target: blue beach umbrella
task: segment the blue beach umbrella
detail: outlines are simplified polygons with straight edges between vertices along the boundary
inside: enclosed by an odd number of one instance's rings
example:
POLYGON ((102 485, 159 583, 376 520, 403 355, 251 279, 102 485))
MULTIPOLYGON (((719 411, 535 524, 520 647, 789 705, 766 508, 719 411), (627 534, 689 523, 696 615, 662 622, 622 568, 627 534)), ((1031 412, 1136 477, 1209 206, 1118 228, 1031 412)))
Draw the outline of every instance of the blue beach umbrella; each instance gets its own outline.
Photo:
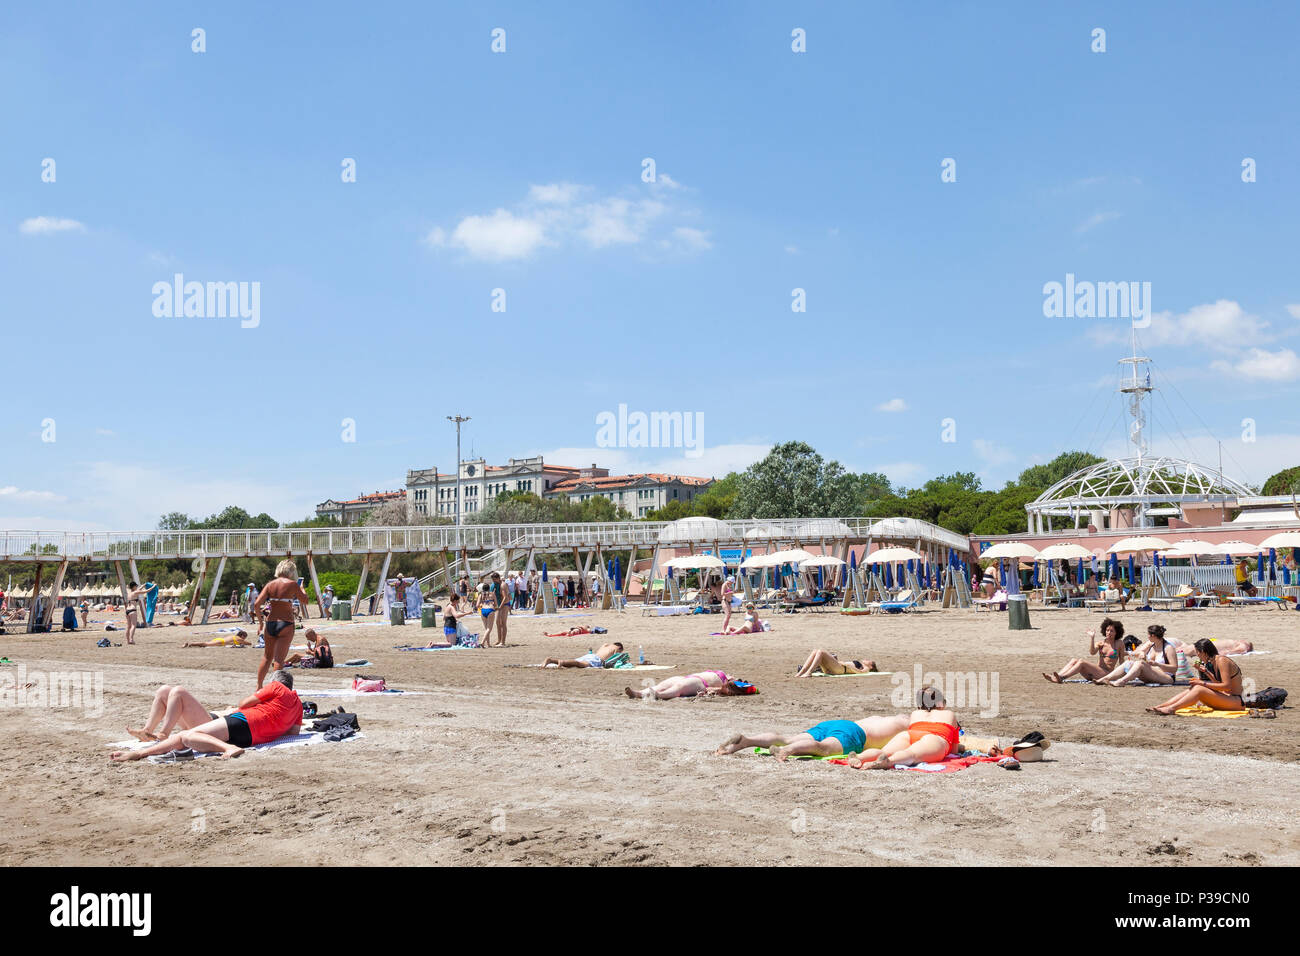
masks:
POLYGON ((886 588, 892 589, 893 585, 892 576, 892 568, 890 564, 886 563, 884 566, 884 580, 886 588))
POLYGON ((1276 569, 1276 549, 1270 548, 1268 554, 1268 581, 1275 582, 1277 578, 1276 569))
POLYGON ((621 591, 621 561, 617 556, 614 560, 614 571, 615 591, 621 591))
POLYGON ((1040 586, 1040 575, 1039 562, 1035 561, 1033 564, 1032 579, 1032 587, 1036 589, 1040 586))
POLYGON ((1085 571, 1083 559, 1079 557, 1078 562, 1077 583, 1081 585, 1084 581, 1085 577, 1085 571))
POLYGON ((1262 551, 1257 554, 1256 576, 1260 582, 1264 581, 1264 555, 1262 551))
POLYGON ((1135 575, 1135 559, 1133 554, 1128 554, 1128 580, 1130 587, 1135 586, 1136 582, 1135 575))
POLYGON ((548 576, 547 563, 544 561, 542 565, 542 576, 541 578, 543 582, 548 582, 548 576))

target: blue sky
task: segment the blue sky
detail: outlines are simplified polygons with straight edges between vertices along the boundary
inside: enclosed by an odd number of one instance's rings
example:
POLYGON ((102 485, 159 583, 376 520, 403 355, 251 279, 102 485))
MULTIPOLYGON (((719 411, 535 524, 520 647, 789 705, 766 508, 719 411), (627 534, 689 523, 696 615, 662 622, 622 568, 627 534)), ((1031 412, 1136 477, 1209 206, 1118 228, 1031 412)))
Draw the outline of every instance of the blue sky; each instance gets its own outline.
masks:
POLYGON ((1078 279, 1151 282, 1154 315, 1142 343, 1156 361, 1155 449, 1202 457, 1253 483, 1300 459, 1297 244, 1300 140, 1293 72, 1297 7, 1193 4, 735 4, 357 4, 180 6, 172 3, 10 5, 0 19, 0 253, 8 414, 0 422, 0 528, 139 528, 173 508, 204 516, 230 503, 294 520, 322 501, 400 485, 407 468, 453 465, 452 413, 470 414, 464 448, 492 461, 538 453, 563 463, 720 475, 795 437, 855 470, 882 470, 904 485, 955 470, 974 470, 992 487, 1070 447, 1123 450, 1112 390, 1128 322, 1043 316, 1044 283, 1078 279), (618 409, 704 413, 704 455, 690 459, 674 448, 596 448, 596 415, 618 409), (155 316, 153 285, 181 272, 189 282, 260 282, 260 320, 155 316), (940 441, 942 419, 956 420, 956 442, 940 441), (940 182, 943 159, 956 160, 956 182, 940 182), (794 288, 805 289, 807 312, 790 311, 794 288), (806 53, 791 51, 793 29, 806 30, 806 53), (356 183, 340 181, 345 158, 356 160, 356 183), (192 29, 205 30, 206 53, 192 52, 192 29), (505 53, 491 52, 493 29, 505 29, 505 53), (1256 161, 1257 182, 1242 182, 1244 158, 1256 161), (1094 28, 1106 30, 1106 52, 1092 52, 1094 28), (42 182, 43 159, 55 159, 56 182, 42 182), (493 289, 505 289, 506 312, 492 312, 493 289), (656 182, 642 181, 644 158, 655 159, 656 182), (1244 418, 1255 420, 1255 442, 1242 441, 1244 418))

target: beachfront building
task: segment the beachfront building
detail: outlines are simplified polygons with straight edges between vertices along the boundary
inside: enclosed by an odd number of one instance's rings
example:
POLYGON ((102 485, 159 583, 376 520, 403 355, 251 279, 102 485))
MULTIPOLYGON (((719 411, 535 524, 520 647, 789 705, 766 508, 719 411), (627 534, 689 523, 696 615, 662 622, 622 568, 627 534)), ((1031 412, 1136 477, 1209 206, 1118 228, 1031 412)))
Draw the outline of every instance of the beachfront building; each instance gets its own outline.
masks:
POLYGON ((316 513, 318 517, 332 518, 344 525, 361 525, 366 514, 383 504, 405 498, 407 493, 403 491, 386 491, 362 495, 357 498, 345 501, 328 500, 316 506, 316 513))
POLYGON ((457 477, 455 473, 442 473, 436 468, 408 470, 406 484, 409 508, 413 515, 455 518, 459 509, 461 516, 477 513, 490 501, 502 493, 530 493, 542 498, 561 482, 582 477, 601 478, 609 475, 608 469, 593 464, 587 468, 546 463, 541 455, 529 458, 512 458, 504 465, 488 465, 483 458, 462 461, 460 467, 460 499, 457 498, 457 477))
POLYGON ((650 473, 616 476, 587 474, 583 474, 567 479, 553 486, 544 496, 550 498, 565 496, 578 503, 598 496, 607 498, 615 505, 624 509, 634 518, 642 518, 674 501, 687 502, 704 492, 715 479, 690 476, 650 473))

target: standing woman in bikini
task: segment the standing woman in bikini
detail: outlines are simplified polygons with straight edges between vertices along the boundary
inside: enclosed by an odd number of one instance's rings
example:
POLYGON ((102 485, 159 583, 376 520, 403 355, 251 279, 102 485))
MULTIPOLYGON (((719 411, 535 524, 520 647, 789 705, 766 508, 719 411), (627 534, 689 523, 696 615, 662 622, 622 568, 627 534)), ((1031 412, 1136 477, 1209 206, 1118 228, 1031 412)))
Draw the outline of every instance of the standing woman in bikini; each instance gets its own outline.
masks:
POLYGON ((307 596, 297 582, 298 575, 295 563, 288 558, 279 562, 275 571, 275 578, 262 589, 256 603, 255 611, 260 627, 264 632, 264 656, 259 665, 257 676, 257 688, 261 688, 270 669, 281 670, 292 642, 295 626, 295 600, 305 608, 308 600, 307 596), (264 612, 263 607, 269 602, 269 611, 264 612))
POLYGON ((1216 710, 1237 710, 1244 709, 1241 668, 1234 661, 1218 652, 1216 645, 1208 639, 1200 639, 1194 645, 1199 662, 1196 668, 1201 677, 1191 679, 1189 688, 1164 703, 1147 709, 1151 713, 1170 715, 1181 708, 1201 704, 1216 710))
MULTIPOLYGON (((506 643, 507 628, 510 609, 510 602, 506 600, 501 578, 499 572, 493 572, 491 576, 491 593, 497 609, 492 620, 498 637, 497 646, 505 647, 506 643)), ((492 633, 489 629, 488 636, 492 633)))
POLYGON ((483 640, 479 647, 484 648, 490 647, 492 643, 491 639, 495 624, 494 616, 497 607, 494 601, 491 585, 484 583, 479 586, 477 594, 477 608, 480 614, 484 631, 483 640))

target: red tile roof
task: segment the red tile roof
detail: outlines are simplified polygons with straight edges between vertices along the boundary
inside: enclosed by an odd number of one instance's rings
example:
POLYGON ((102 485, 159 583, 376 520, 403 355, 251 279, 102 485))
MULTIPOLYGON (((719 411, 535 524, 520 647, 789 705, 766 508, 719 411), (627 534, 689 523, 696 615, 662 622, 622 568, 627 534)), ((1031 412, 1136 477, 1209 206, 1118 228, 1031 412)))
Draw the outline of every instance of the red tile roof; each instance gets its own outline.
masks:
POLYGON ((697 486, 706 485, 712 482, 712 478, 705 478, 654 473, 636 474, 589 478, 567 478, 555 483, 551 488, 552 492, 580 486, 590 486, 601 488, 628 486, 646 479, 659 484, 674 483, 697 486))

